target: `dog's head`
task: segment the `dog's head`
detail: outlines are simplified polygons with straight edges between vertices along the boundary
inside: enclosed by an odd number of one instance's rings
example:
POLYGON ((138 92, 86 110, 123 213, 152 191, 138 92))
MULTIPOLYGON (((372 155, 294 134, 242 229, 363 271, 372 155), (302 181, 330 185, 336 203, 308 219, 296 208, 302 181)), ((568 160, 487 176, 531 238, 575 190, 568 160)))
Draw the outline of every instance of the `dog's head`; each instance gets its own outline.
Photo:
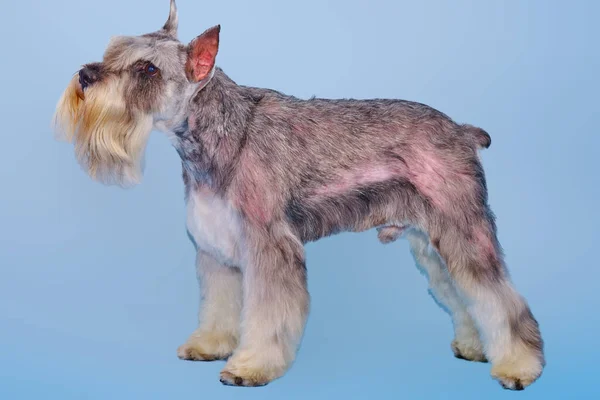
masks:
POLYGON ((171 5, 169 17, 163 28, 155 32, 138 36, 121 36, 111 39, 101 62, 85 64, 73 77, 58 103, 54 120, 59 138, 74 142, 77 159, 91 177, 104 183, 128 186, 138 183, 141 179, 143 164, 143 155, 150 132, 155 128, 168 131, 184 121, 188 103, 194 93, 206 86, 214 72, 216 55, 218 50, 220 25, 207 30, 188 44, 182 44, 177 38, 178 19, 175 1, 171 0, 171 5))

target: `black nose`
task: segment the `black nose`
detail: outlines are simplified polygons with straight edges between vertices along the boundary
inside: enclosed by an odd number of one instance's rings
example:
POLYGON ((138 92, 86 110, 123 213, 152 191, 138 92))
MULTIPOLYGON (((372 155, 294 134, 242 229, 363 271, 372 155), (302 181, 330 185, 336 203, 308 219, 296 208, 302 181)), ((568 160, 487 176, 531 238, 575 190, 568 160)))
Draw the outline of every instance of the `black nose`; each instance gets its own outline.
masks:
POLYGON ((84 89, 93 84, 99 80, 100 76, 99 69, 93 66, 86 66, 79 71, 79 82, 83 90, 84 89))

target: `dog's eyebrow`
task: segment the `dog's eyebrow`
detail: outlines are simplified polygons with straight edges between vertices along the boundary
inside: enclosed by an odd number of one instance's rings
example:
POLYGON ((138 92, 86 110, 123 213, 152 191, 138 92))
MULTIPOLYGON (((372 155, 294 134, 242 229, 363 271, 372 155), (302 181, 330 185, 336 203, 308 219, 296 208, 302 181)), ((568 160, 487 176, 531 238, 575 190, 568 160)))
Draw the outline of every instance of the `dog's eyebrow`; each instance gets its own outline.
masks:
POLYGON ((158 54, 156 48, 153 47, 148 39, 123 36, 119 36, 111 39, 111 40, 104 54, 104 62, 110 69, 122 70, 127 68, 139 60, 156 60, 158 54))
MULTIPOLYGON (((163 71, 168 70, 171 64, 169 60, 178 57, 179 53, 185 52, 185 47, 178 43, 172 41, 159 39, 152 37, 141 37, 117 36, 112 38, 104 54, 103 60, 108 69, 117 71, 127 69, 140 60, 150 61, 163 71)), ((170 67, 171 74, 176 72, 170 67)))

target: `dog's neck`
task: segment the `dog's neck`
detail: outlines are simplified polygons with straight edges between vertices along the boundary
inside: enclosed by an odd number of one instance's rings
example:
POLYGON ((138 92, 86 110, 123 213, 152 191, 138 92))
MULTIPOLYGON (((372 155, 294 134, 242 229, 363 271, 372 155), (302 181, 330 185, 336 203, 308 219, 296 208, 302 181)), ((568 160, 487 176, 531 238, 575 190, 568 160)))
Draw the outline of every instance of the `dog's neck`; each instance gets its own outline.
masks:
POLYGON ((195 93, 189 102, 185 117, 177 128, 173 129, 172 141, 182 160, 183 167, 191 183, 208 186, 219 192, 224 191, 235 173, 236 163, 244 145, 247 127, 252 117, 252 111, 258 100, 245 87, 238 85, 232 80, 220 69, 216 68, 212 78, 205 87, 195 93))

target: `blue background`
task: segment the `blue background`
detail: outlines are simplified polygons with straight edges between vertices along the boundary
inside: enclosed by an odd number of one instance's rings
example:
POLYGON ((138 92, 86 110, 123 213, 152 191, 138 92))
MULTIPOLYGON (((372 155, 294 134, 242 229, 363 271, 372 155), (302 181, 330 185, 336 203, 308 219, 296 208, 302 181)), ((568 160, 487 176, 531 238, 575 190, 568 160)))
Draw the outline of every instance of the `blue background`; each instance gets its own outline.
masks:
POLYGON ((56 102, 73 73, 85 62, 99 59, 111 35, 147 33, 161 27, 168 14, 168 0, 38 1, 2 0, 0 84, 1 142, 0 270, 0 399, 161 399, 186 398, 250 399, 394 399, 599 398, 598 289, 598 148, 599 36, 599 2, 516 1, 208 1, 179 0, 181 41, 187 42, 213 24, 223 25, 218 63, 238 83, 272 88, 301 97, 403 98, 429 104, 457 120, 483 127, 492 135, 492 147, 482 153, 488 179, 491 205, 498 217, 499 234, 516 287, 530 302, 545 339, 548 365, 541 379, 522 393, 505 392, 489 375, 489 365, 454 360, 449 345, 453 335, 450 319, 428 296, 426 282, 416 269, 405 241, 382 247, 374 232, 338 235, 307 246, 312 311, 297 362, 284 378, 260 389, 222 387, 217 377, 224 363, 194 363, 177 360, 176 349, 195 328, 198 292, 194 269, 194 251, 185 231, 183 192, 178 155, 164 136, 153 133, 148 148, 144 183, 128 191, 92 182, 77 165, 71 145, 55 142, 50 124, 56 102))

